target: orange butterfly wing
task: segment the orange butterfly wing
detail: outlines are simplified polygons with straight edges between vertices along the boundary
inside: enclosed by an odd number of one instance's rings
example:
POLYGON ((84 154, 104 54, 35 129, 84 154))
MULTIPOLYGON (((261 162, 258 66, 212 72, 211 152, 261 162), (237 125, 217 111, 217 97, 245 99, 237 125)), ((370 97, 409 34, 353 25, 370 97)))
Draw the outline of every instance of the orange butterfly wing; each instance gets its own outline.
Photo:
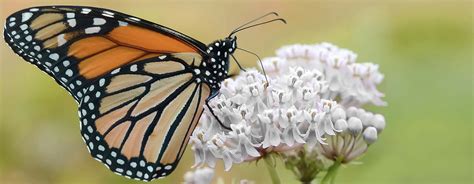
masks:
POLYGON ((185 35, 165 27, 121 13, 109 10, 87 7, 57 6, 59 7, 39 7, 22 10, 8 17, 4 33, 5 40, 15 52, 50 75, 62 86, 69 91, 79 103, 79 113, 81 121, 81 133, 92 156, 102 162, 111 170, 127 177, 147 181, 170 174, 175 168, 183 154, 191 133, 194 129, 203 110, 203 104, 210 95, 211 91, 208 85, 199 81, 194 69, 202 63, 205 45, 185 35))
POLYGON ((22 10, 8 17, 4 32, 5 39, 11 48, 18 54, 50 75, 73 95, 78 102, 83 95, 83 91, 89 82, 121 66, 148 58, 170 53, 192 52, 202 54, 205 45, 185 35, 160 25, 156 24, 114 11, 96 8, 84 7, 56 6, 58 7, 41 7, 22 10))

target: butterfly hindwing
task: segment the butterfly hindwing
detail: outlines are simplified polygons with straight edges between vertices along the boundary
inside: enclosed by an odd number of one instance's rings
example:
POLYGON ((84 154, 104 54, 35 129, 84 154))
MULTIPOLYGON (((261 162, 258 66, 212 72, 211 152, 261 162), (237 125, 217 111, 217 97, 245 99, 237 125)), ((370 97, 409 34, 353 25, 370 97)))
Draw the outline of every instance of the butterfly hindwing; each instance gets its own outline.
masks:
POLYGON ((147 58, 170 53, 191 52, 202 53, 205 45, 185 35, 171 29, 128 15, 110 10, 89 7, 67 6, 46 6, 26 9, 15 13, 7 18, 4 33, 4 38, 11 48, 24 59, 33 64, 53 77, 57 82, 71 93, 78 102, 83 97, 84 89, 88 87, 90 82, 121 66, 147 58))
POLYGON ((171 173, 175 168, 184 151, 190 135, 194 129, 203 110, 203 105, 210 92, 209 86, 203 83, 199 83, 192 67, 188 66, 184 59, 199 57, 193 54, 177 54, 173 55, 164 55, 121 67, 100 78, 91 84, 80 103, 79 108, 79 114, 81 118, 81 132, 85 142, 93 157, 101 161, 111 170, 127 177, 148 181, 152 179, 165 176, 171 173))

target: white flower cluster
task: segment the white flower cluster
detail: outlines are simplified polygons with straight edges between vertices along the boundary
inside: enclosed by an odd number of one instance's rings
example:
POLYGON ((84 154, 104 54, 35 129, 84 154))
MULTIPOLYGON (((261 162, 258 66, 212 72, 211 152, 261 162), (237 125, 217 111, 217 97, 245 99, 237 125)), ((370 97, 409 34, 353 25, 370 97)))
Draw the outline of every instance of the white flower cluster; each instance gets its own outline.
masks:
POLYGON ((322 96, 322 98, 329 99, 334 99, 339 96, 338 103, 347 107, 352 106, 359 106, 368 103, 372 103, 376 105, 387 105, 381 98, 385 96, 377 90, 376 86, 382 82, 383 76, 378 70, 379 66, 372 63, 356 63, 357 55, 350 50, 338 48, 338 47, 329 43, 322 43, 314 45, 300 45, 300 44, 285 46, 279 49, 276 57, 266 58, 264 62, 264 66, 269 75, 279 75, 285 72, 293 66, 304 66, 304 67, 318 70, 322 72, 328 82, 329 88, 322 96))
MULTIPOLYGON (((354 107, 349 107, 344 114, 341 110, 341 118, 335 121, 335 127, 338 131, 336 136, 325 136, 327 144, 319 144, 316 150, 327 158, 333 160, 339 160, 343 163, 347 163, 360 156, 367 151, 368 146, 377 140, 378 136, 385 127, 385 118, 381 115, 368 112, 363 109, 354 107)), ((308 151, 314 151, 313 149, 308 151)))
POLYGON ((318 45, 294 45, 281 48, 277 53, 278 57, 264 59, 263 64, 268 73, 269 84, 266 83, 264 75, 255 70, 250 70, 243 72, 234 79, 228 79, 223 82, 219 95, 210 101, 210 106, 219 120, 231 130, 223 128, 207 108, 198 126, 191 137, 192 148, 195 154, 196 165, 206 164, 214 168, 217 159, 223 159, 226 170, 230 169, 233 163, 239 163, 258 159, 268 153, 275 152, 284 153, 307 145, 312 148, 318 148, 322 145, 328 145, 328 138, 341 135, 348 131, 354 131, 353 126, 356 117, 360 124, 367 125, 362 127, 365 140, 369 142, 376 141, 377 131, 383 129, 385 123, 383 119, 383 126, 379 123, 373 123, 380 119, 381 115, 372 115, 371 119, 366 121, 365 116, 359 112, 359 107, 368 102, 378 105, 386 104, 380 98, 384 95, 376 90, 376 85, 380 83, 383 77, 377 70, 378 66, 373 64, 359 64, 354 62, 356 57, 353 52, 325 43, 318 45), (352 111, 357 108, 356 116, 352 111), (375 126, 375 138, 372 134, 375 126))

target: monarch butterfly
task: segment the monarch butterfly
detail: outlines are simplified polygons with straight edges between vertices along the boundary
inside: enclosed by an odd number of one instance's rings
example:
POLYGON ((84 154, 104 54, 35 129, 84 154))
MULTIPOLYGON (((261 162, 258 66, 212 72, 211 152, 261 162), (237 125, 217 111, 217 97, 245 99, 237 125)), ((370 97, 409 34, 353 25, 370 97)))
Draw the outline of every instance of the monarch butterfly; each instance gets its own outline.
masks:
POLYGON ((204 109, 203 105, 216 96, 220 88, 220 82, 228 77, 229 59, 237 48, 235 33, 248 28, 274 21, 285 21, 281 19, 275 19, 261 23, 248 25, 272 13, 253 20, 237 28, 227 37, 207 45, 172 29, 127 14, 100 8, 72 6, 44 6, 29 8, 16 12, 7 18, 4 30, 4 38, 13 51, 51 76, 72 95, 79 105, 78 112, 82 137, 91 155, 112 171, 129 178, 146 181, 169 175, 176 167, 183 154, 191 133, 194 129, 204 109))

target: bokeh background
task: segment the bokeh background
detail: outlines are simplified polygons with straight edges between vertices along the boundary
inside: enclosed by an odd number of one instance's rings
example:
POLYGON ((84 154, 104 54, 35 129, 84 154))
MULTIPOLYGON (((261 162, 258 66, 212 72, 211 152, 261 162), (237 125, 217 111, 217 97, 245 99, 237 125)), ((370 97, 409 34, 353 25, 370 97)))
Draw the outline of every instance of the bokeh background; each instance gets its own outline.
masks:
MULTIPOLYGON (((264 57, 274 55, 275 50, 284 44, 330 42, 339 46, 351 49, 359 54, 358 62, 367 61, 378 63, 386 77, 380 88, 386 95, 387 107, 368 107, 374 111, 384 114, 387 120, 387 128, 381 135, 379 140, 360 161, 362 165, 348 165, 341 169, 336 180, 340 183, 473 183, 473 130, 472 126, 473 78, 473 1, 409 1, 405 0, 385 1, 218 1, 156 1, 152 0, 128 1, 54 1, 0 0, 0 24, 9 14, 29 6, 61 4, 99 6, 127 13, 165 25, 185 33, 206 43, 225 36, 234 28, 246 21, 270 11, 276 11, 288 21, 287 25, 273 24, 239 33, 239 46, 253 51, 264 57)), ((49 77, 18 57, 4 44, 0 44, 0 183, 139 183, 115 175, 89 156, 79 133, 76 105, 72 98, 49 77)), ((245 178, 260 183, 270 183, 264 164, 246 163, 234 166, 230 172, 224 172, 220 162, 216 174, 227 183, 245 178)), ((192 152, 188 149, 177 171, 167 178, 153 183, 181 183, 184 174, 194 162, 192 152)), ((284 183, 296 183, 295 178, 279 163, 277 168, 284 183)), ((256 59, 244 53, 238 53, 237 56, 246 68, 256 66, 256 59)), ((232 71, 237 72, 237 68, 233 66, 232 71)))

